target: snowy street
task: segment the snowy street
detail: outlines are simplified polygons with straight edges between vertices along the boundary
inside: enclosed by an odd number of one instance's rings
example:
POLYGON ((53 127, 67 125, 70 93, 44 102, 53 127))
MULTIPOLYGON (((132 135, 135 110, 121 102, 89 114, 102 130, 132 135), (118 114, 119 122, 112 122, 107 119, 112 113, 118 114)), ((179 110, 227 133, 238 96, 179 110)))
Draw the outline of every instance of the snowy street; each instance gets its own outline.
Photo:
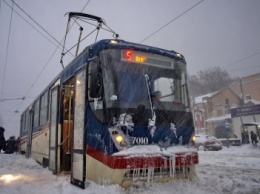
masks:
POLYGON ((61 175, 57 176, 53 175, 47 168, 45 169, 38 164, 32 159, 27 159, 23 156, 16 154, 0 154, 0 193, 3 194, 40 194, 51 193, 72 194, 76 193, 95 194, 107 193, 111 194, 138 193, 153 194, 158 193, 162 194, 183 193, 187 194, 196 193, 202 194, 213 193, 221 193, 254 194, 260 193, 260 146, 254 147, 250 144, 239 147, 232 147, 228 148, 224 147, 223 150, 215 152, 213 151, 199 152, 199 164, 196 169, 197 175, 197 179, 193 180, 176 180, 173 182, 162 184, 155 184, 148 188, 131 188, 126 190, 117 185, 103 186, 90 182, 85 191, 70 184, 70 176, 61 175))

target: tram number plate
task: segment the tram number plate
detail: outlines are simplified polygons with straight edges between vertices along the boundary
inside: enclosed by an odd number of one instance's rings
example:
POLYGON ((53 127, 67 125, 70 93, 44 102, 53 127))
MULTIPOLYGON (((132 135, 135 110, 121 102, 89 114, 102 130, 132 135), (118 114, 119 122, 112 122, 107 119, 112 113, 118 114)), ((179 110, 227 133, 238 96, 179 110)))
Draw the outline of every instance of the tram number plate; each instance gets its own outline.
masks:
POLYGON ((148 144, 148 138, 146 137, 132 137, 132 144, 148 144))

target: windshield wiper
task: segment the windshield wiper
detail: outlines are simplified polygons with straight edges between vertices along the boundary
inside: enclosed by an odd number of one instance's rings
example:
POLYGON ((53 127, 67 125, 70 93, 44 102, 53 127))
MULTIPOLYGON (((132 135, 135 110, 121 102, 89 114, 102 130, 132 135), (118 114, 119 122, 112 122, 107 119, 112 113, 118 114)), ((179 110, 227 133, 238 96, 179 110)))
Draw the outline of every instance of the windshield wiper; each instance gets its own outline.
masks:
POLYGON ((150 133, 153 138, 156 128, 156 117, 153 105, 151 94, 151 90, 149 77, 146 73, 144 76, 145 76, 146 83, 148 95, 150 106, 152 114, 152 118, 148 120, 148 129, 150 129, 150 133))
POLYGON ((153 106, 152 98, 151 95, 152 97, 151 93, 150 82, 149 77, 146 73, 144 76, 145 76, 146 83, 148 95, 150 107, 151 108, 152 116, 153 118, 155 115, 155 114, 153 106))

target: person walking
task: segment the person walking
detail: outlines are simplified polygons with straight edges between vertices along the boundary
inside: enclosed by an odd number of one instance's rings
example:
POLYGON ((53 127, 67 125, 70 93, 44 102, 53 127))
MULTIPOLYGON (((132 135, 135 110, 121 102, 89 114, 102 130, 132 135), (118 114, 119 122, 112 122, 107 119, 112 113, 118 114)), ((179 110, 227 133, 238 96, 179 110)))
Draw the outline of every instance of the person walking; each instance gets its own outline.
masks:
POLYGON ((229 143, 230 145, 229 141, 230 133, 231 132, 230 125, 228 121, 225 122, 225 127, 224 127, 226 135, 227 147, 228 149, 229 147, 229 143))
POLYGON ((4 152, 5 150, 6 141, 4 135, 5 129, 2 127, 0 127, 0 154, 2 149, 4 152))
POLYGON ((8 154, 13 154, 15 151, 15 136, 11 136, 6 142, 6 146, 5 153, 8 154))
POLYGON ((251 136, 251 139, 253 146, 257 146, 258 141, 257 140, 257 135, 252 131, 250 132, 251 136))

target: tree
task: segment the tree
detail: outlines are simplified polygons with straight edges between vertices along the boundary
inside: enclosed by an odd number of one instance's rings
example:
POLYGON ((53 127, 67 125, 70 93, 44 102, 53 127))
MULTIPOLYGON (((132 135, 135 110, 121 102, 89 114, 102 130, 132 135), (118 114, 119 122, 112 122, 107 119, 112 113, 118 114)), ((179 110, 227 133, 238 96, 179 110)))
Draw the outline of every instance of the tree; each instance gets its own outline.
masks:
POLYGON ((189 80, 190 92, 191 96, 196 96, 214 92, 218 91, 225 87, 226 87, 236 80, 235 79, 230 77, 230 76, 226 70, 224 70, 217 66, 218 67, 214 67, 199 71, 197 76, 191 76, 189 80))
POLYGON ((192 76, 190 76, 189 79, 189 86, 190 94, 192 97, 193 98, 202 94, 203 94, 203 88, 198 76, 194 75, 192 76))

